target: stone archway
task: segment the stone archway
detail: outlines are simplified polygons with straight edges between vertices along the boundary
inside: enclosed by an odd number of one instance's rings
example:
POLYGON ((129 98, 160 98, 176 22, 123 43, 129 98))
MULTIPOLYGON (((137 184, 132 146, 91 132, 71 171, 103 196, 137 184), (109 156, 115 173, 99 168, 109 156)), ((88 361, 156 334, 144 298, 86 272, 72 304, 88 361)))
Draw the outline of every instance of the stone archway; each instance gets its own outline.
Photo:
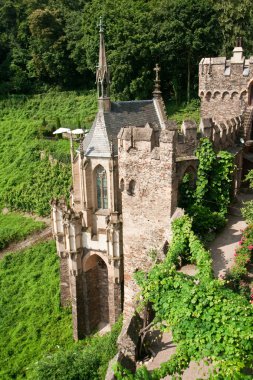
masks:
POLYGON ((89 257, 86 261, 84 265, 84 269, 86 281, 86 292, 87 296, 86 301, 90 333, 95 329, 99 329, 109 323, 109 296, 108 269, 106 264, 100 256, 94 254, 89 257))
POLYGON ((249 106, 253 106, 253 83, 252 81, 249 85, 248 90, 248 104, 249 106))

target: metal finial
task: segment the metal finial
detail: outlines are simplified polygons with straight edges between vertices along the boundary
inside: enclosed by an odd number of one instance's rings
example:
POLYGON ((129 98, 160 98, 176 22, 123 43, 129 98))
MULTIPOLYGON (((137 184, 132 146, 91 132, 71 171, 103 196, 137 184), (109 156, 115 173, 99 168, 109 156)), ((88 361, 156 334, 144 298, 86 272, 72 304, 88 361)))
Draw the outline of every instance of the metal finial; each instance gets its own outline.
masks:
POLYGON ((101 15, 100 17, 98 26, 99 28, 99 33, 103 33, 104 32, 104 28, 103 19, 101 15))
POLYGON ((156 72, 156 76, 155 81, 159 81, 160 80, 159 75, 160 70, 161 70, 158 64, 156 62, 156 65, 154 69, 152 69, 156 72))

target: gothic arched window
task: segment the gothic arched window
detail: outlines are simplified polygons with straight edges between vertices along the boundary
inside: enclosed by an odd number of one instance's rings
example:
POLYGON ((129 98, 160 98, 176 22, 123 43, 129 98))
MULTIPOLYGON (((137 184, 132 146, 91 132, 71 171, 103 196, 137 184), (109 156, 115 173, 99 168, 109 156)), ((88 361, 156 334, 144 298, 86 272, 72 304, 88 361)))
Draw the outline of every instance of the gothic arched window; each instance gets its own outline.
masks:
POLYGON ((96 178, 97 198, 97 205, 98 209, 107 209, 108 207, 108 202, 107 183, 107 178, 105 169, 100 165, 99 165, 96 170, 96 178))

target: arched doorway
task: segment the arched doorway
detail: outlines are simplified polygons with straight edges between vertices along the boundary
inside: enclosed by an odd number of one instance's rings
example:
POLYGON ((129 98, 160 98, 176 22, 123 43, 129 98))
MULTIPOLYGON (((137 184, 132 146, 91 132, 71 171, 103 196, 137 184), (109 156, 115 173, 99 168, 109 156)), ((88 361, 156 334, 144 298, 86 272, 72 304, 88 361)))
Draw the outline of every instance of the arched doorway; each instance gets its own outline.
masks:
POLYGON ((108 271, 106 263, 97 255, 95 254, 89 257, 85 263, 84 269, 86 277, 87 305, 90 332, 97 328, 99 329, 103 327, 109 323, 109 303, 108 299, 109 295, 108 282, 108 271))
POLYGON ((248 102, 249 106, 253 106, 253 82, 251 82, 248 89, 248 102))

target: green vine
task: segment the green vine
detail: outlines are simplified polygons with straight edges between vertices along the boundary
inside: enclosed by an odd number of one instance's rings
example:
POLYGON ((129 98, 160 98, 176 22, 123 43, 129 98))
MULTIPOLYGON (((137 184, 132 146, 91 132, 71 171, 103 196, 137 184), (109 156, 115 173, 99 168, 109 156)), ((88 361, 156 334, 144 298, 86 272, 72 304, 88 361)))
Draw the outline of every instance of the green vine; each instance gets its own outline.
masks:
POLYGON ((250 379, 242 372, 245 367, 251 367, 253 358, 253 335, 252 331, 253 317, 253 309, 251 304, 243 297, 227 288, 226 280, 217 280, 213 278, 210 254, 203 246, 191 229, 191 219, 186 215, 173 222, 173 239, 164 263, 156 264, 148 274, 139 271, 136 278, 141 289, 141 293, 144 303, 151 302, 155 315, 155 321, 171 330, 173 334, 173 340, 177 345, 176 353, 169 360, 150 373, 145 367, 139 368, 134 375, 118 366, 115 372, 117 379, 138 380, 152 379, 157 380, 169 375, 182 374, 183 370, 187 368, 191 360, 197 361, 204 360, 212 364, 213 372, 210 378, 219 380, 226 379, 250 379), (184 256, 186 251, 192 263, 196 263, 198 271, 195 276, 189 276, 177 271, 179 256, 184 256))
POLYGON ((194 190, 188 174, 185 175, 180 186, 180 201, 179 205, 184 208, 189 215, 193 218, 193 230, 200 236, 207 238, 210 232, 219 230, 226 224, 226 215, 230 200, 232 180, 232 176, 234 169, 233 156, 229 153, 225 151, 221 151, 217 156, 214 151, 211 143, 207 138, 202 138, 196 154, 199 161, 196 184, 196 188, 194 190))

